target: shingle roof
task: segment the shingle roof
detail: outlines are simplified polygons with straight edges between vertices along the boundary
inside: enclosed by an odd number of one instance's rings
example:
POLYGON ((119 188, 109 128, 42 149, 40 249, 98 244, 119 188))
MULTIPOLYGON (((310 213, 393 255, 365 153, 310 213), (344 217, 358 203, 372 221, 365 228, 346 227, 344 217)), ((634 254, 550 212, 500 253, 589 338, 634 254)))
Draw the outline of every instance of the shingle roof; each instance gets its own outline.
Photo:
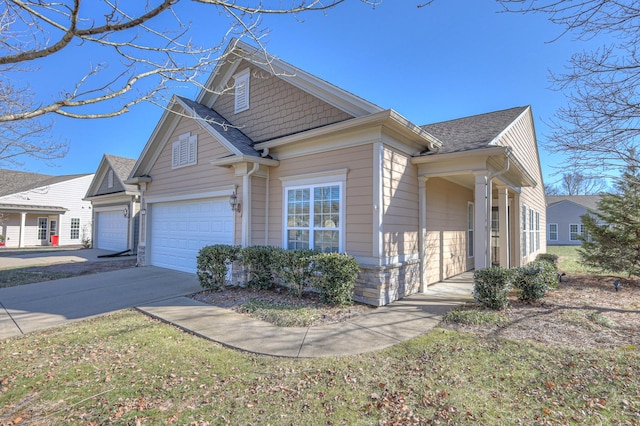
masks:
POLYGON ((55 176, 9 170, 5 169, 0 169, 0 196, 4 196, 31 190, 37 188, 46 186, 89 175, 87 174, 80 174, 59 176, 55 176))
POLYGON ((260 156, 260 153, 253 148, 254 142, 240 130, 215 111, 201 104, 183 97, 177 97, 183 102, 192 109, 199 118, 205 120, 210 127, 220 134, 244 155, 253 156, 260 156))
POLYGON ((467 151, 476 149, 487 148, 495 139, 503 131, 519 116, 529 107, 523 107, 516 107, 499 111, 482 114, 421 126, 420 127, 443 142, 443 146, 440 148, 439 153, 446 153, 467 151))
POLYGON ((135 165, 137 160, 113 155, 109 154, 105 154, 105 156, 111 165, 115 173, 119 179, 123 182, 127 180, 133 169, 135 165))
POLYGON ((547 196, 546 198, 548 207, 563 201, 569 201, 582 206, 590 210, 597 211, 598 209, 598 204, 601 198, 600 195, 578 195, 574 196, 547 196))

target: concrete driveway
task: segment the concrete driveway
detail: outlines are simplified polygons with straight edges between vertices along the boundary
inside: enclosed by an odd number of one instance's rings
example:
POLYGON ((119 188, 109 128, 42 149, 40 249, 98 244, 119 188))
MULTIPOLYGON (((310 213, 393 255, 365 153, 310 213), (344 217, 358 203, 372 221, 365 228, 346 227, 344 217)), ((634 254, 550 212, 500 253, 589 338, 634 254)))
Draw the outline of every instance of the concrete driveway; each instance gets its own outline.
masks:
POLYGON ((0 338, 18 336, 32 331, 60 325, 135 306, 194 293, 201 290, 196 275, 154 267, 126 269, 7 288, 0 288, 0 338))
POLYGON ((99 256, 111 254, 115 252, 98 249, 77 249, 71 250, 51 249, 39 251, 37 250, 2 249, 0 252, 0 269, 10 269, 47 266, 52 265, 69 263, 90 262, 103 262, 120 261, 126 259, 135 259, 135 256, 128 256, 99 258, 99 256))

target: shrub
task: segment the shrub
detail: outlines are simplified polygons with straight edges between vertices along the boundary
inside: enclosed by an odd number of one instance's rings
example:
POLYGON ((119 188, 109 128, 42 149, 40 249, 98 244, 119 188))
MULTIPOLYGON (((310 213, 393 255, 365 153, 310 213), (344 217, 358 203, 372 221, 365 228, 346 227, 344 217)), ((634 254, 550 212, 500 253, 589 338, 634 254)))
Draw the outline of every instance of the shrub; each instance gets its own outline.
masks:
POLYGON ((511 288, 512 272, 508 269, 497 267, 491 267, 474 271, 474 299, 485 307, 496 310, 506 309, 509 305, 508 294, 511 288))
POLYGON ((270 246, 252 246, 241 249, 241 261, 246 270, 248 279, 247 284, 248 287, 258 289, 268 289, 273 287, 275 282, 274 275, 279 273, 281 268, 281 262, 283 249, 270 246))
POLYGON ((313 258, 315 272, 314 277, 314 287, 320 291, 323 301, 330 304, 337 305, 349 305, 353 303, 353 294, 355 286, 355 282, 360 268, 358 262, 351 256, 345 254, 331 253, 319 253, 313 258))
POLYGON ((204 288, 220 290, 225 286, 229 266, 238 259, 239 247, 221 244, 203 247, 199 252, 197 258, 197 275, 201 285, 204 288))
POLYGON ((545 296, 547 291, 557 287, 557 271, 550 262, 541 260, 536 260, 524 266, 514 269, 514 283, 519 292, 519 300, 528 302, 538 300, 545 296))
POLYGON ((558 267, 558 255, 549 253, 541 253, 536 256, 536 261, 544 261, 549 263, 553 265, 553 266, 557 273, 558 267))
POLYGON ((310 283, 310 281, 315 274, 313 265, 314 257, 318 255, 319 251, 308 249, 300 250, 283 250, 281 253, 282 258, 281 265, 281 275, 284 281, 296 296, 300 297, 305 289, 310 283))

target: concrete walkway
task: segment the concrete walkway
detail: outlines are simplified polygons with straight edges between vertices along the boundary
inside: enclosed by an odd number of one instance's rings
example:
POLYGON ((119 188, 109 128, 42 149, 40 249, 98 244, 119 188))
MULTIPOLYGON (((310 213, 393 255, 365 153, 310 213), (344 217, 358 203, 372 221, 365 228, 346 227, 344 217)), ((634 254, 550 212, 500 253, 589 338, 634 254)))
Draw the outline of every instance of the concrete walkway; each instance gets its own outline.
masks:
POLYGON ((472 299, 473 278, 471 273, 466 273, 430 287, 429 293, 410 296, 386 306, 377 308, 374 312, 340 323, 316 327, 298 328, 282 328, 263 321, 255 320, 239 313, 205 304, 186 297, 180 297, 137 306, 140 311, 191 332, 229 347, 260 354, 288 357, 319 357, 351 355, 379 350, 407 340, 429 331, 439 323, 443 315, 451 309, 472 299))

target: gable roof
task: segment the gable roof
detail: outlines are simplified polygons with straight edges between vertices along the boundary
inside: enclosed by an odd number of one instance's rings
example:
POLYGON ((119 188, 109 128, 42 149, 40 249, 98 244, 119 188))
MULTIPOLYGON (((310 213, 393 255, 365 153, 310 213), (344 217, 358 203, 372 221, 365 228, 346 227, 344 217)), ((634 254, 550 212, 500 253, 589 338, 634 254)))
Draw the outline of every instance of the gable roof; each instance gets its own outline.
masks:
POLYGON ((466 151, 485 148, 495 145, 497 139, 529 106, 523 106, 456 119, 422 126, 420 127, 444 143, 437 153, 441 154, 466 151))
POLYGON ((0 196, 5 196, 28 191, 47 186, 90 175, 91 174, 78 174, 58 176, 46 175, 27 172, 22 172, 5 169, 0 169, 0 182, 2 182, 0 189, 0 196))
POLYGON ((593 211, 598 211, 598 204, 601 198, 601 195, 577 195, 575 196, 547 196, 547 206, 550 207, 554 205, 564 201, 571 202, 575 204, 579 205, 593 211))
POLYGON ((138 193, 137 187, 133 185, 128 185, 124 183, 132 172, 137 160, 108 154, 104 154, 96 171, 91 183, 88 188, 85 197, 87 199, 99 195, 110 195, 108 194, 98 194, 101 186, 109 170, 113 170, 115 178, 120 185, 115 186, 114 191, 110 194, 134 193, 138 193))
POLYGON ((113 155, 109 154, 105 154, 104 156, 110 164, 115 174, 120 181, 124 182, 129 176, 132 171, 134 166, 137 160, 113 155))

